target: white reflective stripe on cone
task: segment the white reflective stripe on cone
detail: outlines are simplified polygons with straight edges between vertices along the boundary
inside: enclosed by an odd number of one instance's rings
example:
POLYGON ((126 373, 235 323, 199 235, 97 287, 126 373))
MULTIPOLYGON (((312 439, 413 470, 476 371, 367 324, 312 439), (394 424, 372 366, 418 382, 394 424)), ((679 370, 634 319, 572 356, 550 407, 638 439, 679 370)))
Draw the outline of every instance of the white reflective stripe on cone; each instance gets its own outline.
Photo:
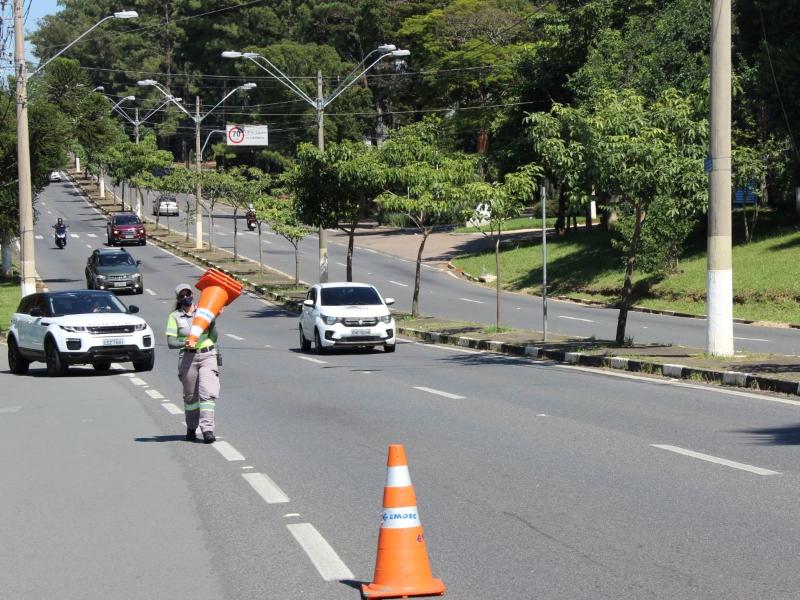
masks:
POLYGON ((190 330, 190 336, 194 336, 198 338, 201 336, 205 329, 197 325, 193 325, 190 330))
POLYGON ((421 525, 416 505, 411 507, 384 508, 382 516, 382 528, 407 528, 420 527, 421 525))
POLYGON ((387 475, 385 487, 407 487, 412 486, 408 466, 395 466, 387 468, 387 475))
POLYGON ((209 321, 213 321, 216 315, 211 311, 207 309, 203 308, 196 308, 195 315, 202 317, 209 321))

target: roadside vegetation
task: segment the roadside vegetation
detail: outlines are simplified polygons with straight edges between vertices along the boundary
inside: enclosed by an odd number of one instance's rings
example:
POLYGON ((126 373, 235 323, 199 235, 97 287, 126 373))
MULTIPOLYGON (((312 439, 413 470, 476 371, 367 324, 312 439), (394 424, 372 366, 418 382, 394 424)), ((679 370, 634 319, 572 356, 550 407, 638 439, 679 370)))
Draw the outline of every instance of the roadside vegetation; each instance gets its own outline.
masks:
POLYGON ((20 298, 20 283, 18 277, 8 278, 0 276, 0 334, 8 330, 10 322, 11 316, 18 306, 20 298))

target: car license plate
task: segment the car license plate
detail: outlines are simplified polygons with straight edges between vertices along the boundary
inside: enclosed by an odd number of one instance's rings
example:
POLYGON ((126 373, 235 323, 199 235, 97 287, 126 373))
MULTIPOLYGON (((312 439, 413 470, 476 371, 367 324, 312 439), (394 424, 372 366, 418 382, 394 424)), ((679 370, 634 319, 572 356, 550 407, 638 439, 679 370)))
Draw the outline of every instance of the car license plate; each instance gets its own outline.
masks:
POLYGON ((354 329, 351 331, 352 335, 357 336, 368 335, 371 333, 370 329, 354 329))
POLYGON ((104 339, 103 340, 103 345, 106 346, 112 346, 123 345, 124 343, 124 339, 122 338, 106 338, 104 339))
POLYGON ((113 286, 116 287, 125 287, 127 283, 123 282, 113 282, 113 286))

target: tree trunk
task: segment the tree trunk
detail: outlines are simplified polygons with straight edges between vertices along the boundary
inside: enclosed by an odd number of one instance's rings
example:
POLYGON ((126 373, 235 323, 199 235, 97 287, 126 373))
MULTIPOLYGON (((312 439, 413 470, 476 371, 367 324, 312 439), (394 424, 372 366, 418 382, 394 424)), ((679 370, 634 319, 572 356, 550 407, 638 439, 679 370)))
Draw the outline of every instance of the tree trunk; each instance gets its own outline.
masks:
POLYGON ((591 214, 591 201, 586 207, 586 218, 585 222, 586 230, 590 232, 593 230, 593 224, 591 214))
POLYGON ((352 265, 354 246, 354 241, 355 223, 352 227, 348 232, 348 243, 346 265, 346 282, 352 282, 352 265))
POLYGON ((486 128, 481 128, 478 133, 476 145, 476 152, 479 154, 484 154, 488 151, 489 139, 489 132, 486 128))
POLYGON ((237 215, 238 211, 238 206, 234 206, 233 221, 234 227, 233 242, 234 264, 238 262, 238 219, 237 215))
POLYGON ((299 285, 299 243, 293 243, 294 247, 295 269, 295 285, 299 285))
POLYGON ((415 279, 412 300, 412 317, 415 318, 419 315, 419 292, 421 280, 421 265, 424 248, 427 238, 430 232, 429 228, 424 228, 422 232, 422 239, 418 249, 415 271, 415 279))
POLYGON ((263 256, 262 233, 262 223, 259 221, 257 221, 258 233, 258 238, 259 257, 260 273, 263 274, 263 256))
POLYGON ((124 212, 125 210, 125 180, 122 180, 121 185, 121 211, 124 212))
POLYGON ((564 235, 566 229, 566 199, 562 193, 560 186, 558 189, 558 210, 557 219, 555 225, 555 231, 558 236, 564 235))
POLYGON ((496 280, 496 323, 495 327, 499 329, 500 325, 500 304, 501 300, 500 295, 500 290, 501 286, 500 281, 500 252, 501 232, 502 230, 499 226, 497 237, 495 243, 496 280))
POLYGON ((626 265, 624 281, 621 298, 616 335, 616 344, 622 346, 625 342, 625 335, 628 311, 632 303, 632 278, 635 267, 636 257, 641 234, 643 215, 641 207, 637 204, 635 210, 635 222, 634 231, 628 253, 626 265))
POLYGON ((188 191, 185 194, 186 209, 185 210, 185 220, 186 226, 185 241, 189 243, 190 237, 189 231, 190 227, 191 203, 188 191))
POLYGON ((2 252, 2 274, 4 278, 9 279, 13 276, 12 257, 12 239, 10 234, 4 233, 1 239, 0 248, 2 252))

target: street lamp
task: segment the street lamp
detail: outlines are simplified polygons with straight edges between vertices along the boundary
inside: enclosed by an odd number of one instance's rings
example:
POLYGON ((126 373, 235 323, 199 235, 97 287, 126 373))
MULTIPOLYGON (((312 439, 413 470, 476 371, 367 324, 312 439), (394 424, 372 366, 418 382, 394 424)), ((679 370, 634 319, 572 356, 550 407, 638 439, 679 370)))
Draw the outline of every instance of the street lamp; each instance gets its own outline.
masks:
MULTIPOLYGON (((318 142, 318 148, 324 151, 324 109, 335 99, 356 82, 379 62, 386 58, 402 58, 410 55, 410 51, 405 49, 398 49, 392 44, 382 44, 367 54, 364 58, 341 82, 327 97, 323 96, 322 89, 322 75, 319 69, 317 73, 317 96, 313 99, 307 94, 284 73, 264 56, 253 52, 223 51, 221 55, 225 58, 243 58, 248 59, 281 83, 297 96, 314 108, 317 114, 318 142), (375 54, 379 54, 368 66, 363 67, 375 54)), ((327 232, 321 225, 318 232, 319 242, 319 262, 320 272, 319 279, 322 284, 328 281, 328 255, 327 232)))
MULTIPOLYGON (((200 114, 200 98, 196 95, 196 106, 194 116, 183 106, 180 98, 174 97, 155 80, 151 79, 145 79, 137 82, 142 87, 154 87, 164 95, 168 102, 172 102, 195 123, 195 146, 196 170, 199 176, 201 172, 201 159, 200 126, 203 120, 217 108, 229 97, 239 91, 247 91, 258 87, 255 83, 246 83, 236 87, 223 97, 220 101, 204 114, 200 114)), ((198 176, 196 187, 195 209, 196 229, 196 249, 203 249, 202 211, 201 196, 202 192, 200 179, 198 176)))
POLYGON ((138 17, 136 11, 121 11, 102 19, 41 65, 31 75, 27 73, 24 49, 25 36, 23 12, 23 0, 13 0, 14 20, 16 91, 17 119, 18 195, 19 208, 21 296, 25 296, 36 291, 32 194, 28 116, 27 80, 39 72, 53 60, 105 21, 113 18, 126 19, 138 17))

